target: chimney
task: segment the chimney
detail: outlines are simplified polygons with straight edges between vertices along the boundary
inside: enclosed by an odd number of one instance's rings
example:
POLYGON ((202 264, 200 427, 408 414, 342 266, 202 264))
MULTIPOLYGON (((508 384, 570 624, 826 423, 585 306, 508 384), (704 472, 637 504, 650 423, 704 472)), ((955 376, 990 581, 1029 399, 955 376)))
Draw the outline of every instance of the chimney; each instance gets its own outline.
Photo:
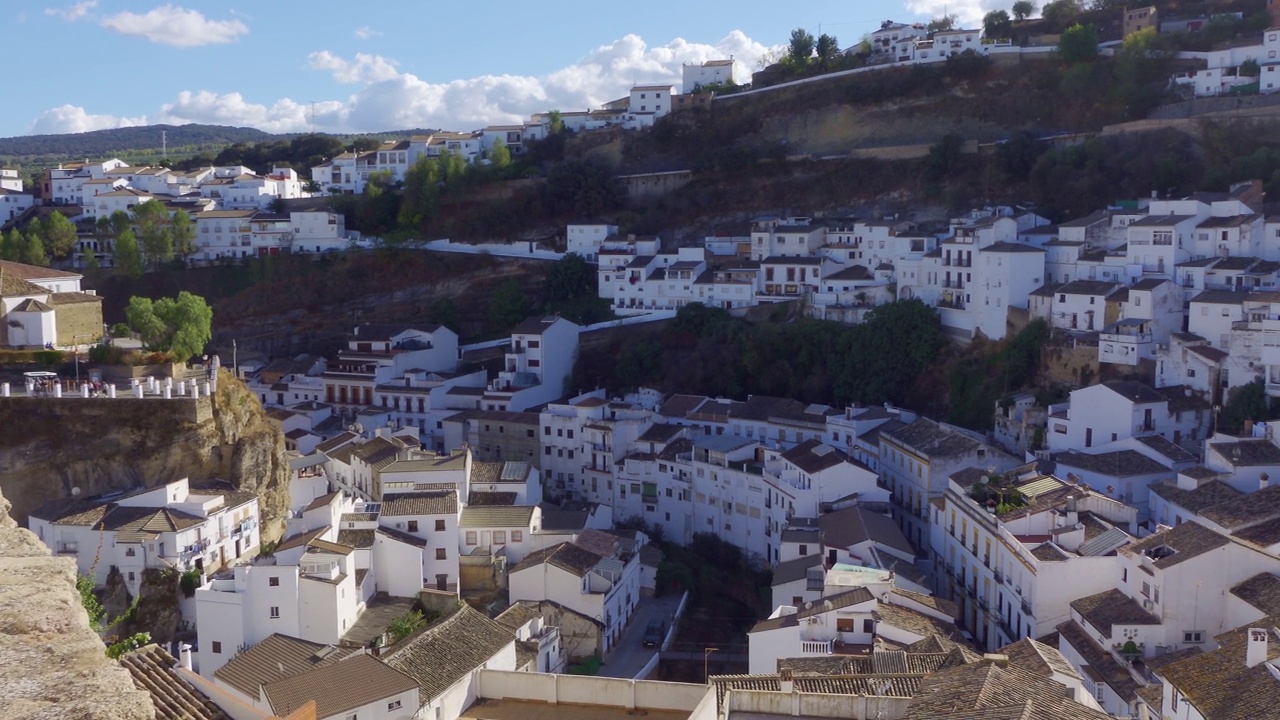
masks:
POLYGON ((1248 633, 1248 642, 1246 652, 1245 663, 1247 668, 1253 668, 1267 660, 1268 650, 1268 631, 1263 628, 1249 628, 1248 633))
POLYGON ((794 685, 792 671, 790 668, 785 668, 780 673, 780 692, 787 694, 791 694, 794 690, 794 685))
POLYGON ((1259 476, 1259 490, 1263 490, 1269 487, 1269 474, 1264 472, 1259 476))
POLYGON ((191 645, 186 643, 179 643, 179 663, 182 668, 188 671, 192 671, 193 667, 191 645))
POLYGON ((997 667, 1008 667, 1009 663, 1009 659, 1008 655, 1002 654, 995 654, 989 653, 983 655, 982 663, 988 665, 993 665, 997 667))

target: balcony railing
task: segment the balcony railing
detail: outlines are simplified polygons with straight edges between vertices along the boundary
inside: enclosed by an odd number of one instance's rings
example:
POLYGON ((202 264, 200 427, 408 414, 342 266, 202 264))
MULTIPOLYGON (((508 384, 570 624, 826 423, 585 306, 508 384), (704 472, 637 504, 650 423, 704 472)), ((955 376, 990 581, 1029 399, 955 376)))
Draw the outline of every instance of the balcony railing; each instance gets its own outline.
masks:
POLYGON ((1023 598, 1021 602, 1021 610, 1023 614, 1029 617, 1033 617, 1031 606, 1027 599, 1023 598))
POLYGON ((1004 580, 1003 574, 998 569, 994 573, 994 580, 996 584, 1003 584, 1004 580))
POLYGON ((828 655, 832 653, 833 647, 833 641, 802 641, 802 653, 809 654, 817 654, 828 655))

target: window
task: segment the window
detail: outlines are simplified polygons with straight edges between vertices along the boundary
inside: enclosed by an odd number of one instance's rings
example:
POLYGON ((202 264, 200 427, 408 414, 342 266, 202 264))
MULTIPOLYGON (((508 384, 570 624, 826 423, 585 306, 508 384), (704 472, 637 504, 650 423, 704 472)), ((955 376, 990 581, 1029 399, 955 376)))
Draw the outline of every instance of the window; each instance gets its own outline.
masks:
POLYGON ((436 532, 440 532, 445 531, 446 527, 445 520, 441 519, 435 520, 434 529, 436 532))
POLYGON ((126 557, 133 557, 137 554, 134 547, 127 548, 125 553, 126 557))
POLYGON ((222 650, 222 645, 220 641, 213 641, 211 644, 211 649, 212 653, 217 654, 221 654, 222 650))
POLYGON ((465 541, 466 545, 471 546, 477 545, 477 535, 476 531, 466 531, 465 537, 465 541))
POLYGON ((544 435, 549 436, 550 436, 551 432, 551 427, 549 426, 545 426, 544 429, 544 435))
POLYGON ((435 556, 436 560, 447 560, 447 552, 445 548, 437 548, 435 552, 435 556))
POLYGON ((506 531, 494 531, 493 536, 493 543, 496 545, 506 545, 506 531))
POLYGON ((1204 642, 1203 635, 1203 631, 1189 631, 1184 633, 1184 643, 1194 643, 1196 644, 1204 642))
POLYGON ((874 634, 874 619, 863 619, 863 633, 868 634, 874 634))
POLYGON ((268 610, 270 610, 269 614, 270 618, 274 619, 278 619, 280 616, 279 606, 273 606, 268 610))
POLYGON ((408 525, 407 530, 412 533, 414 532, 418 532, 418 521, 414 520, 410 520, 407 524, 408 525))
POLYGON ((837 618, 837 632, 856 632, 855 627, 855 618, 837 618))
POLYGON ((1149 583, 1144 581, 1142 584, 1142 595, 1149 598, 1151 592, 1149 583))
POLYGON ((511 530, 511 543, 517 543, 522 542, 523 538, 523 533, 519 530, 511 530))
POLYGON ((270 576, 268 583, 270 587, 278 587, 280 583, 279 582, 279 576, 270 576))
POLYGON ((808 552, 807 544, 799 544, 799 556, 807 556, 808 552))
POLYGON ((1127 568, 1122 568, 1122 583, 1127 583, 1127 568))

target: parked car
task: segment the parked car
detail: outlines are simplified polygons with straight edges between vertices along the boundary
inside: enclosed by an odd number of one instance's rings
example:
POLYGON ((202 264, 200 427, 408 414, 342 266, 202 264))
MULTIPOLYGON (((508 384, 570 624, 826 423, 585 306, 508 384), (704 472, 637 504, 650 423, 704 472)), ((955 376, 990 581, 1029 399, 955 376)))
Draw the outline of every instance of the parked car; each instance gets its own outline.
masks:
POLYGON ((643 647, 656 647, 661 645, 666 633, 666 623, 660 619, 654 619, 649 621, 645 629, 643 636, 643 647))

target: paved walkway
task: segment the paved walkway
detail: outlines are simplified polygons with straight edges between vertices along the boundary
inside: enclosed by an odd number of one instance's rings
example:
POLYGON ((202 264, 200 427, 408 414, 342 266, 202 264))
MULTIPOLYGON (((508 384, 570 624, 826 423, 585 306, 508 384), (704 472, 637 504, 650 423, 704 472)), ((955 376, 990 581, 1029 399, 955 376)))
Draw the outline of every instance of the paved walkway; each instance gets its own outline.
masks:
POLYGON ((635 611, 619 643, 603 664, 598 674, 600 676, 633 679, 655 655, 657 648, 643 648, 643 634, 650 619, 662 618, 670 629, 675 610, 679 604, 681 595, 669 595, 656 598, 642 598, 635 611))

